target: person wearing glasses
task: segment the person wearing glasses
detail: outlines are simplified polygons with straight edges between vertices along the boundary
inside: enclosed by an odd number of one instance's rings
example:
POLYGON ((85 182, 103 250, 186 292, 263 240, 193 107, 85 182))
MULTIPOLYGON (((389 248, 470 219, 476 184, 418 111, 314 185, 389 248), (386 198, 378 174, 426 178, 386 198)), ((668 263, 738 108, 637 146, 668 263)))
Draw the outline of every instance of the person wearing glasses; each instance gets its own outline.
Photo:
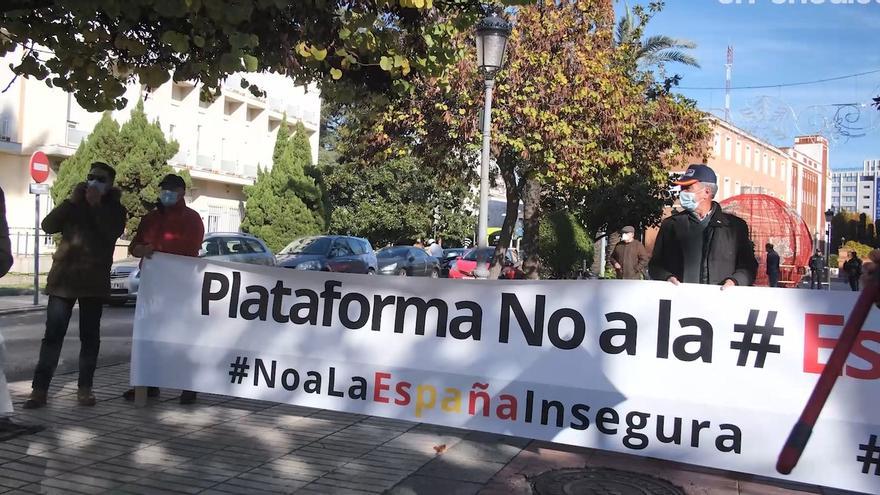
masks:
POLYGON ((127 211, 120 202, 121 191, 114 186, 116 171, 104 162, 93 162, 85 182, 77 184, 69 197, 50 212, 41 223, 43 231, 48 234, 61 234, 61 240, 55 252, 45 291, 48 297, 46 328, 33 378, 31 395, 24 405, 25 410, 46 406, 49 386, 57 366, 74 305, 79 303, 79 330, 81 345, 80 352, 77 403, 84 406, 94 406, 95 402, 92 386, 100 344, 100 326, 103 304, 110 294, 110 273, 116 241, 123 233, 127 219, 127 211))

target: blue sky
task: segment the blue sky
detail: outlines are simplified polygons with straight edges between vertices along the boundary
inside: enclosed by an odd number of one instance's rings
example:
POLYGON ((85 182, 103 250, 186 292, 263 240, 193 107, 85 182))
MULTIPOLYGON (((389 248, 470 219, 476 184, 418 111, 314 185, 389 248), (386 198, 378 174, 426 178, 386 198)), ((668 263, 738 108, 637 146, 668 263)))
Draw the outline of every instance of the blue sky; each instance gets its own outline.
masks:
MULTIPOLYGON (((647 34, 663 34, 695 41, 699 47, 691 52, 703 66, 699 69, 673 64, 666 71, 683 75, 680 92, 696 100, 701 109, 723 115, 724 89, 701 90, 684 88, 724 88, 726 48, 730 44, 735 48, 731 87, 781 84, 830 78, 880 69, 880 0, 810 0, 803 5, 800 0, 783 4, 783 0, 743 0, 738 5, 736 0, 667 0, 664 8, 649 24, 647 34), (849 1, 853 4, 837 4, 849 1)), ((820 131, 832 140, 830 159, 832 168, 860 167, 866 158, 880 158, 880 112, 871 107, 841 107, 834 104, 869 103, 872 97, 880 95, 880 71, 869 75, 816 84, 766 89, 734 89, 731 94, 731 115, 733 123, 778 146, 790 145, 794 135, 820 131), (834 122, 845 122, 847 118, 856 120, 848 125, 851 138, 835 130, 834 122)), ((624 2, 617 0, 616 11, 621 12, 624 2)))

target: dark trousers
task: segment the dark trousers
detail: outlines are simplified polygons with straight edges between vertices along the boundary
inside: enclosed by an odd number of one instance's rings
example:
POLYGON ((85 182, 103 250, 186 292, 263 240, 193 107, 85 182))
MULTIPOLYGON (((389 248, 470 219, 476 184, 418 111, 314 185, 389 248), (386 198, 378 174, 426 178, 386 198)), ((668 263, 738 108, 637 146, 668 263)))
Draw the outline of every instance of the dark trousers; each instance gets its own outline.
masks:
POLYGON ((852 291, 858 291, 859 289, 859 277, 850 277, 849 280, 850 286, 852 291))
POLYGON ((768 274, 769 282, 769 287, 778 287, 779 275, 779 273, 770 273, 772 274, 768 274))
POLYGON ((820 270, 811 270, 811 280, 810 287, 811 289, 815 288, 817 289, 821 289, 821 275, 820 270))
MULTIPOLYGON (((69 299, 50 295, 48 302, 46 328, 42 341, 38 363, 35 369, 32 387, 38 390, 48 390, 52 378, 56 369, 76 299, 69 299)), ((79 322, 79 330, 81 345, 79 357, 79 370, 78 387, 92 387, 100 345, 100 324, 103 308, 103 300, 99 298, 79 298, 80 315, 79 322)))

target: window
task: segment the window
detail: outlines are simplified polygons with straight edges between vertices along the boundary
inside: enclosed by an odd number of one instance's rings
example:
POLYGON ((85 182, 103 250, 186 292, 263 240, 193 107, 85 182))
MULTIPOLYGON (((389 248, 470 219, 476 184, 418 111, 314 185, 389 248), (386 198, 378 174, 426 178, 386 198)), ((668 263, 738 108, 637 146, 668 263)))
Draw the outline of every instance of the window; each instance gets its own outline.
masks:
POLYGON ((731 196, 731 180, 728 176, 723 179, 723 197, 726 198, 731 196))
POLYGON ((735 184, 735 188, 734 190, 736 195, 738 195, 742 193, 742 189, 740 181, 736 181, 735 184))
POLYGON ((241 238, 224 237, 220 243, 221 254, 230 255, 245 254, 249 252, 248 248, 241 238))
POLYGON ((720 156, 721 152, 721 147, 720 134, 716 132, 714 135, 713 151, 715 156, 720 156))
POLYGON ((771 177, 775 178, 776 176, 776 160, 775 158, 771 158, 771 162, 770 171, 771 177))
POLYGON ((334 242, 329 254, 334 257, 344 257, 353 256, 354 254, 351 248, 348 244, 344 239, 338 239, 334 242))
POLYGON ((220 245, 219 238, 209 238, 202 242, 201 248, 202 256, 207 257, 216 256, 220 256, 220 245))
POLYGON ((870 200, 870 196, 868 195, 864 195, 863 198, 864 199, 868 200, 869 198, 870 200))
POLYGON ((832 192, 838 193, 840 192, 840 188, 839 186, 835 186, 833 187, 832 188, 832 192))
POLYGON ((742 150, 741 143, 738 139, 736 143, 735 154, 735 159, 736 163, 741 165, 742 163, 742 150))
POLYGON ((760 151, 757 149, 755 149, 754 158, 754 168, 757 172, 758 171, 760 170, 760 151))
POLYGON ((732 158, 732 140, 728 135, 725 139, 725 159, 727 160, 731 160, 732 158))
POLYGON ((427 258, 427 253, 424 251, 420 249, 413 249, 411 252, 412 256, 417 260, 421 260, 427 258))
POLYGON ((256 253, 262 253, 266 252, 265 248, 261 244, 261 243, 253 239, 247 239, 246 237, 245 242, 249 248, 249 252, 256 253))
POLYGON ((358 242, 358 239, 354 238, 347 238, 346 240, 349 247, 353 254, 359 255, 366 254, 367 250, 366 250, 361 242, 358 242))
POLYGON ((769 171, 769 161, 768 156, 765 152, 763 155, 763 159, 762 163, 763 167, 763 173, 768 175, 769 171))
POLYGON ((866 206, 868 205, 864 206, 863 205, 863 209, 867 210, 870 209, 870 206, 866 206))

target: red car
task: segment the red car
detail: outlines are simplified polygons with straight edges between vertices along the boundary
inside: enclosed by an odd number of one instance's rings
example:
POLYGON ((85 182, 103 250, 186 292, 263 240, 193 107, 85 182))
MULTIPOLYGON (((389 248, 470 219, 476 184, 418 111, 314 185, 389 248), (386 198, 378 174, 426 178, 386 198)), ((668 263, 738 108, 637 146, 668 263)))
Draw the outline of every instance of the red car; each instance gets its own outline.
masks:
MULTIPOLYGON (((476 278, 473 272, 476 268, 479 262, 487 262, 494 253, 495 247, 489 247, 487 248, 476 248, 469 251, 463 256, 458 258, 450 264, 449 271, 449 278, 460 279, 472 279, 476 278)), ((505 254, 505 259, 500 278, 507 279, 525 279, 524 274, 520 268, 520 264, 516 250, 512 249, 508 249, 505 254)))

